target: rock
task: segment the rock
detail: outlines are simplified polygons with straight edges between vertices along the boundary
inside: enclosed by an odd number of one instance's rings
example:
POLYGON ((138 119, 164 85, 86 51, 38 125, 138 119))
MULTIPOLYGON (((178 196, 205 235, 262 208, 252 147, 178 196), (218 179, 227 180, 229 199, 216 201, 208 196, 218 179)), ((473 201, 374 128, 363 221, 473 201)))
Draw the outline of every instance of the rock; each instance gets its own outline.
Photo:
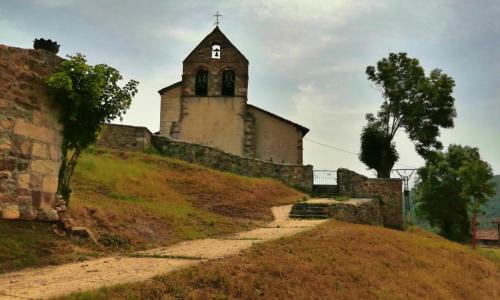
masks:
POLYGON ((62 205, 66 205, 66 202, 61 195, 57 195, 56 198, 56 206, 62 205))
POLYGON ((87 238, 89 239, 97 245, 101 245, 100 244, 95 237, 91 230, 86 227, 82 227, 81 226, 77 227, 72 227, 71 229, 71 233, 74 237, 75 236, 83 238, 87 238))
POLYGON ((4 207, 1 211, 3 220, 4 219, 19 219, 20 217, 20 213, 18 205, 11 205, 4 207))
POLYGON ((61 237, 67 236, 66 235, 66 231, 65 231, 62 229, 56 224, 55 223, 52 227, 52 231, 57 235, 61 237))
POLYGON ((63 205, 59 205, 54 208, 59 212, 67 210, 67 209, 66 205, 62 204, 63 205))
POLYGON ((33 220, 37 219, 38 215, 38 211, 34 208, 30 206, 22 209, 20 213, 21 213, 21 218, 25 220, 33 220))
POLYGON ((38 212, 38 219, 44 221, 57 221, 59 220, 59 216, 57 211, 55 209, 49 208, 40 208, 38 212))

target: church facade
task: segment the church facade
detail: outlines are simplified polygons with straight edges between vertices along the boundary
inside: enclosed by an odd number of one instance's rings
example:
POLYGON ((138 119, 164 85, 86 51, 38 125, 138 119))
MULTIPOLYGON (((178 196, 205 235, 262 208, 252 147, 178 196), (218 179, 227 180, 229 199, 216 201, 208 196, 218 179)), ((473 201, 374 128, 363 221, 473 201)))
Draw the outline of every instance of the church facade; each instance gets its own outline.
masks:
POLYGON ((216 26, 187 57, 183 62, 183 69, 182 80, 158 91, 161 96, 160 135, 179 140, 187 141, 212 147, 223 151, 241 156, 280 163, 293 164, 302 164, 303 149, 302 144, 303 138, 309 130, 305 127, 248 103, 247 93, 248 87, 248 61, 245 57, 216 26))

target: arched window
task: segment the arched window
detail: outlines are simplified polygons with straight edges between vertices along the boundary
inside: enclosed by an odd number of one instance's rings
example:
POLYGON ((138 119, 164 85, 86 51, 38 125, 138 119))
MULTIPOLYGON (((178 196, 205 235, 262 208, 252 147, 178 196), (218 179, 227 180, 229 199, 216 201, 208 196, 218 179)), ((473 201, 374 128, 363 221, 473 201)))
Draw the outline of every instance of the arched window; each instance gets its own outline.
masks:
POLYGON ((222 76, 222 95, 227 96, 234 96, 235 90, 235 75, 234 71, 228 70, 224 70, 222 76))
POLYGON ((195 94, 199 96, 205 96, 207 95, 208 87, 208 71, 206 70, 199 70, 196 74, 195 90, 195 94))

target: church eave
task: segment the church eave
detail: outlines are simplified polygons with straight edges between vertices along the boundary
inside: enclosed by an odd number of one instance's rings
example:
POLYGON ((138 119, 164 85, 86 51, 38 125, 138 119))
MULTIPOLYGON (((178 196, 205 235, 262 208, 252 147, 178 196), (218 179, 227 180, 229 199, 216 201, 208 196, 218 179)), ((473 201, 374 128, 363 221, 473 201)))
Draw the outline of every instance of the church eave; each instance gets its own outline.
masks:
POLYGON ((182 85, 182 81, 179 81, 175 83, 163 88, 158 91, 158 92, 161 96, 164 92, 177 87, 182 85))
POLYGON ((268 111, 253 105, 249 104, 247 104, 248 107, 253 108, 260 111, 270 115, 275 118, 294 126, 299 129, 302 133, 302 136, 305 136, 310 130, 307 128, 299 124, 284 118, 268 111))

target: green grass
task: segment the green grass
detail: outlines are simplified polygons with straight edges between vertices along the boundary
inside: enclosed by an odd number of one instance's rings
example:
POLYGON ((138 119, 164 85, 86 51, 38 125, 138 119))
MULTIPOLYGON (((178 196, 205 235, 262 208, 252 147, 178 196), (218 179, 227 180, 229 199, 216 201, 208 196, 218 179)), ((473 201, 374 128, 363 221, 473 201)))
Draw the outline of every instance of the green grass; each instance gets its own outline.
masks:
POLYGON ((12 221, 0 220, 0 273, 13 270, 29 267, 58 264, 71 259, 78 259, 82 257, 92 257, 98 255, 95 251, 92 246, 81 241, 71 241, 66 238, 55 235, 51 229, 51 223, 42 222, 12 221))
POLYGON ((270 206, 293 203, 305 195, 271 179, 251 178, 213 170, 196 165, 150 153, 112 151, 94 148, 84 152, 78 162, 72 182, 73 193, 69 207, 69 212, 77 225, 89 227, 106 247, 104 251, 97 252, 92 246, 65 238, 60 238, 52 232, 49 223, 1 221, 0 226, 0 273, 29 266, 38 266, 73 261, 97 255, 108 255, 114 252, 128 253, 132 251, 166 245, 185 240, 202 238, 250 229, 272 218, 270 206))
POLYGON ((477 249, 478 253, 492 260, 500 265, 500 248, 494 248, 480 247, 478 248, 477 249))

